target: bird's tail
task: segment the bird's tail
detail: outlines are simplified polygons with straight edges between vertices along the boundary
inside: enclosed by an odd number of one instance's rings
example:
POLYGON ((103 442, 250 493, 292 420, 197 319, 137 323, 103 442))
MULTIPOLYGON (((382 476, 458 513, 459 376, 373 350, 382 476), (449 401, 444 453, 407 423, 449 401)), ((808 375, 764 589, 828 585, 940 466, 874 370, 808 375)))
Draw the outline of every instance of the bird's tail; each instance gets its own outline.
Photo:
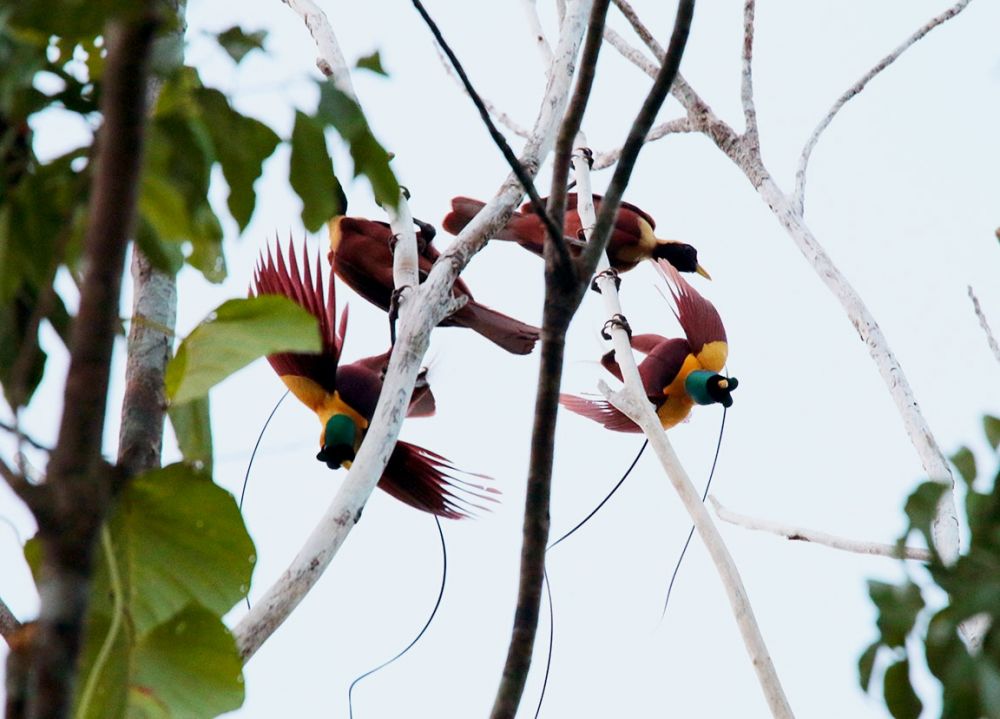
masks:
POLYGON ((602 400, 593 400, 569 394, 560 394, 560 404, 571 411, 601 424, 606 428, 610 430, 623 432, 636 433, 641 431, 640 427, 636 424, 623 413, 606 401, 602 400))
MULTIPOLYGON (((466 197, 454 197, 452 201, 452 211, 443 219, 442 226, 447 232, 455 235, 459 234, 485 206, 484 202, 466 197)), ((537 218, 533 215, 515 211, 504 228, 495 235, 494 239, 523 243, 527 242, 531 243, 536 232, 538 224, 537 218)))
POLYGON ((457 478, 453 473, 462 474, 477 480, 490 479, 484 475, 463 472, 457 469, 444 457, 416 445, 401 441, 397 441, 378 486, 395 498, 415 508, 444 518, 459 519, 470 517, 475 509, 489 511, 484 503, 496 503, 499 490, 478 482, 457 478))
POLYGON ((530 354, 540 336, 540 332, 538 328, 505 315, 470 299, 465 306, 447 319, 448 324, 466 327, 475 331, 512 354, 530 354))

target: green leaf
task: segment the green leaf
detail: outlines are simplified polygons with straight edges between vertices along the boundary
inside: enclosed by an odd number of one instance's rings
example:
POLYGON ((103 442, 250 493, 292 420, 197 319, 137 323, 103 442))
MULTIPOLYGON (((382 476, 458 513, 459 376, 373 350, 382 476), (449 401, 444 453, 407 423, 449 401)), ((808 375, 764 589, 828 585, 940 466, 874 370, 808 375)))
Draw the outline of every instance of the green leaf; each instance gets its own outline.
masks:
POLYGON ((40 581, 42 560, 42 551, 41 542, 37 535, 27 539, 23 547, 23 553, 36 585, 40 581))
POLYGON ((983 418, 984 430, 991 448, 997 450, 1000 445, 1000 418, 986 414, 983 418))
POLYGON ((881 641, 875 641, 867 648, 858 660, 859 682, 864 691, 868 691, 870 686, 873 669, 878 650, 881 645, 881 641))
POLYGON ((248 33, 238 26, 233 26, 217 35, 216 38, 219 44, 238 65, 248 53, 254 50, 262 50, 267 33, 264 29, 248 33))
POLYGON ((208 476, 184 464, 174 464, 133 478, 122 494, 111 523, 118 559, 129 587, 129 612, 137 637, 141 638, 193 601, 219 616, 226 612, 246 594, 255 560, 255 550, 232 494, 212 482, 208 476))
POLYGON ((881 642, 890 647, 904 647, 906 638, 913 627, 917 616, 924 604, 919 587, 909 581, 901 586, 869 580, 869 594, 879 610, 877 625, 881 635, 881 642))
POLYGON ((377 50, 372 53, 362 57, 357 60, 356 67, 360 69, 365 69, 382 76, 388 77, 388 73, 384 69, 381 61, 380 52, 377 50))
POLYGON ((173 719, 209 719, 241 707, 244 697, 241 659, 234 640, 219 617, 198 605, 190 605, 166 623, 159 626, 141 641, 136 649, 136 664, 135 685, 130 693, 130 717, 169 717, 173 719))
POLYGON ((166 241, 182 242, 189 239, 192 233, 187 209, 184 197, 168 179, 145 172, 142 178, 138 203, 139 211, 159 237, 166 241))
POLYGON ((111 18, 125 16, 128 12, 135 13, 141 6, 129 0, 14 0, 13 5, 13 13, 11 24, 19 28, 38 32, 47 36, 56 35, 65 38, 91 38, 101 33, 106 22, 111 18))
POLYGON ((320 99, 316 117, 333 126, 348 144, 354 165, 355 176, 365 175, 371 184, 376 201, 384 205, 398 206, 399 197, 399 185, 389 163, 391 156, 375 138, 357 102, 330 83, 326 81, 320 85, 320 99))
POLYGON ((910 521, 911 528, 919 530, 923 535, 929 547, 934 548, 931 526, 936 514, 938 505, 943 494, 950 489, 943 483, 927 481, 919 485, 906 501, 904 509, 910 521))
POLYGON ((974 455, 968 448, 963 446, 954 454, 949 459, 957 469, 968 487, 972 487, 977 475, 977 469, 974 455))
POLYGON ((895 719, 918 719, 922 710, 922 704, 912 687, 909 677, 909 661, 904 659, 891 665, 886 671, 884 681, 884 691, 886 703, 890 712, 895 719))
POLYGON ((317 319, 291 300, 274 294, 254 298, 229 300, 221 305, 185 338, 166 370, 166 389, 172 401, 179 404, 205 395, 211 387, 259 357, 283 351, 319 352, 321 348, 317 319))
POLYGON ((164 241, 145 216, 139 215, 135 239, 139 248, 155 268, 167 274, 174 275, 183 267, 184 259, 181 243, 164 241))
POLYGON ((241 231, 245 229, 253 212, 256 200, 253 185, 261 174, 263 161, 272 154, 279 142, 279 137, 264 123, 241 114, 232 108, 224 95, 216 90, 201 87, 194 94, 202 113, 203 120, 211 137, 229 189, 228 206, 241 231))
POLYGON ((315 232, 330 218, 345 211, 346 207, 339 201, 344 192, 333 172, 332 162, 327 148, 323 125, 297 110, 291 140, 291 152, 289 181, 295 191, 303 201, 302 221, 308 231, 315 232))
POLYGON ((186 461, 192 464, 204 466, 208 474, 212 473, 213 456, 212 439, 209 405, 209 398, 205 396, 179 405, 173 403, 168 410, 169 417, 176 436, 179 447, 186 461))

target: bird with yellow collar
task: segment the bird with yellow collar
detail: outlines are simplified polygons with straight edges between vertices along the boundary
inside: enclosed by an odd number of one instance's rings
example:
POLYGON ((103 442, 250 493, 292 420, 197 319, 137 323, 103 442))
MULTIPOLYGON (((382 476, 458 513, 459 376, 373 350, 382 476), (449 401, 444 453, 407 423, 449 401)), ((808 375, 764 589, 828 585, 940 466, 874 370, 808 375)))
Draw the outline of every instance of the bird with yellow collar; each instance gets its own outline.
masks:
MULTIPOLYGON (((631 336, 632 347, 646 356, 638 366, 643 387, 664 429, 669 429, 687 418, 694 406, 719 403, 728 408, 733 402, 731 394, 738 384, 736 379, 721 374, 728 358, 728 346, 725 329, 716 308, 688 284, 670 263, 659 259, 657 266, 667 283, 673 300, 674 312, 685 334, 685 338, 666 338, 652 333, 631 336)), ((639 432, 641 428, 607 401, 562 394, 559 402, 569 410, 593 420, 614 431, 639 432)), ((623 378, 613 350, 602 356, 602 365, 619 379, 623 378)))
MULTIPOLYGON (((308 254, 304 246, 301 272, 293 248, 289 247, 287 263, 279 246, 276 261, 269 249, 262 254, 254 274, 250 295, 280 295, 289 298, 317 318, 323 347, 319 353, 286 352, 270 355, 266 358, 288 389, 307 407, 316 414, 322 428, 317 458, 331 469, 350 468, 372 419, 383 384, 383 376, 390 352, 345 364, 339 363, 348 321, 346 308, 337 329, 335 291, 332 272, 328 273, 328 291, 324 293, 321 257, 317 255, 314 278, 308 254)), ((410 506, 446 518, 466 518, 473 508, 484 509, 477 501, 495 501, 496 489, 454 477, 451 473, 457 471, 445 457, 413 444, 397 441, 378 484, 381 489, 410 506)), ((435 409, 433 396, 422 373, 408 407, 407 417, 430 416, 435 409)), ((483 475, 462 473, 485 480, 483 475)))

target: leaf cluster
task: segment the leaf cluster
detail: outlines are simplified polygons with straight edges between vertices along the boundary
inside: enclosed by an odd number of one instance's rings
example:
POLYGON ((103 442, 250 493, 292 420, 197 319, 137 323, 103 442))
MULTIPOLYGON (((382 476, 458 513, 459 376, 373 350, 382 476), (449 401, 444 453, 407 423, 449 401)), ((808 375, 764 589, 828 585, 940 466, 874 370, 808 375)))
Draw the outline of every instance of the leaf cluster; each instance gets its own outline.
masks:
MULTIPOLYGON (((920 585, 910 578, 899 584, 869 581, 869 594, 878 611, 877 623, 878 637, 859 658, 860 684, 867 690, 872 687, 876 658, 880 653, 892 657, 883 677, 883 696, 890 713, 897 719, 919 718, 923 707, 911 681, 910 666, 922 660, 941 684, 942 719, 1000 719, 1000 469, 995 471, 991 487, 979 486, 986 477, 979 472, 974 454, 964 446, 950 458, 965 484, 965 512, 970 534, 968 549, 952 564, 947 566, 933 544, 933 528, 938 504, 950 487, 930 480, 919 485, 904 504, 909 525, 900 545, 914 532, 923 537, 933 556, 927 568, 931 584, 920 585), (982 637, 961 636, 960 627, 968 633, 978 626, 986 626, 982 637), (943 594, 948 600, 938 609, 934 598, 943 594)), ((994 464, 1000 457, 1000 418, 985 415, 983 421, 994 464)))

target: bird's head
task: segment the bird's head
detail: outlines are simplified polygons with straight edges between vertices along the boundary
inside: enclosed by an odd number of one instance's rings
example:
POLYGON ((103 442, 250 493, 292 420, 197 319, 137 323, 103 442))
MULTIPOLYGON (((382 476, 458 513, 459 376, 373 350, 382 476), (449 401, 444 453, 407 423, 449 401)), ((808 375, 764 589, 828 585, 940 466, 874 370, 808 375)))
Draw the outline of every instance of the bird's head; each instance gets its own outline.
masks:
POLYGON ((688 375, 685 381, 685 389, 688 394, 697 404, 706 405, 718 402, 728 409, 733 403, 731 392, 738 387, 738 380, 732 376, 728 378, 716 373, 705 370, 695 370, 688 375))
POLYGON ((653 259, 664 259, 681 272, 696 272, 707 279, 711 279, 710 275, 698 262, 697 248, 685 243, 672 241, 660 241, 653 250, 653 259))
POLYGON ((321 449, 317 455, 317 459, 325 463, 331 469, 338 469, 343 466, 350 467, 350 463, 354 460, 356 453, 357 426, 352 418, 344 414, 334 414, 329 418, 324 429, 321 449))

